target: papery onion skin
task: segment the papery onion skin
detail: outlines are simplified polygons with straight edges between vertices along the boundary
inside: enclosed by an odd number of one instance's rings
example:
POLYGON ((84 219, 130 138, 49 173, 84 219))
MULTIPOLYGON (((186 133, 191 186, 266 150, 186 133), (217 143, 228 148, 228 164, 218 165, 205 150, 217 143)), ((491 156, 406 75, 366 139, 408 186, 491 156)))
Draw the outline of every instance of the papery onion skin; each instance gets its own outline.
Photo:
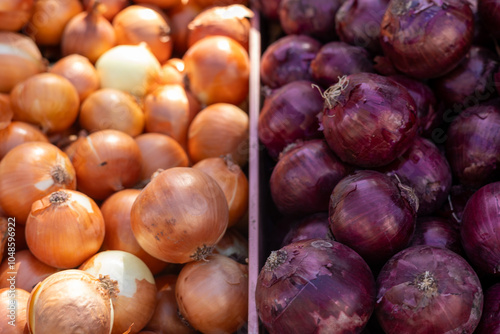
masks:
POLYGON ((132 230, 138 242, 142 248, 155 257, 169 263, 183 263, 204 258, 210 250, 222 237, 227 228, 228 218, 228 207, 224 194, 214 179, 203 172, 189 167, 174 167, 161 172, 145 187, 132 206, 131 219, 132 230))
POLYGON ((479 334, 483 334, 498 333, 500 330, 500 311, 499 307, 500 303, 500 283, 497 283, 487 289, 484 293, 484 302, 482 316, 481 320, 479 324, 474 333, 479 334))
POLYGON ((78 266, 91 256, 98 252, 102 244, 105 233, 105 226, 102 214, 98 206, 91 198, 80 192, 66 189, 54 192, 33 203, 31 211, 26 222, 26 241, 31 252, 42 262, 55 268, 68 269, 78 266))
POLYGON ((182 58, 185 64, 185 75, 189 85, 189 89, 202 104, 207 105, 218 103, 228 103, 236 105, 241 103, 246 99, 249 92, 249 83, 250 63, 247 51, 237 42, 231 38, 224 36, 208 36, 193 44, 186 52, 182 58))
POLYGON ((378 292, 375 313, 383 329, 387 334, 406 333, 472 333, 479 322, 481 316, 483 301, 483 294, 480 281, 476 273, 464 259, 455 253, 447 249, 430 246, 415 246, 406 249, 397 254, 386 263, 379 274, 377 280, 378 292))
POLYGON ((271 253, 259 275, 256 287, 256 300, 258 315, 268 331, 272 333, 360 333, 367 323, 374 308, 376 291, 375 282, 372 272, 364 260, 350 248, 338 242, 321 239, 310 239, 293 243, 271 253))
POLYGON ((28 122, 40 126, 44 132, 49 133, 61 132, 71 127, 78 115, 80 102, 78 93, 74 85, 67 79, 61 76, 51 73, 39 73, 14 86, 10 94, 11 102, 11 106, 14 112, 14 119, 20 121, 28 122))
POLYGON ((30 296, 30 293, 18 287, 0 289, 0 316, 4 322, 2 325, 2 333, 7 334, 21 334, 28 333, 26 323, 26 312, 27 302, 30 296))
POLYGON ((19 250, 16 243, 15 263, 14 268, 10 268, 9 262, 6 258, 0 266, 0 288, 5 288, 9 287, 10 283, 9 279, 12 272, 16 272, 15 282, 16 288, 18 288, 31 292, 34 287, 41 281, 59 270, 40 261, 27 249, 19 250))
POLYGON ((15 121, 9 124, 6 128, 0 130, 0 160, 12 149, 17 146, 26 142, 36 141, 43 142, 49 142, 47 136, 40 130, 34 126, 28 123, 15 121))
POLYGON ((180 313, 191 326, 201 332, 209 334, 237 332, 248 320, 248 265, 241 264, 223 255, 213 254, 204 261, 197 261, 186 264, 180 271, 175 288, 175 293, 180 313))
POLYGON ((323 110, 323 100, 320 93, 311 86, 312 81, 293 81, 272 92, 265 100, 259 115, 258 124, 258 133, 259 139, 265 146, 269 155, 276 160, 286 146, 298 140, 305 140, 319 138, 323 136, 319 128, 318 114, 323 110))
POLYGON ((102 204, 100 208, 105 222, 105 236, 100 250, 118 250, 127 252, 136 256, 142 260, 146 264, 153 274, 157 274, 167 267, 167 263, 152 256, 141 248, 133 234, 130 223, 130 214, 133 203, 141 191, 140 189, 125 189, 115 193, 107 198, 102 204))
POLYGON ((180 0, 134 0, 135 3, 143 4, 148 5, 152 5, 159 6, 159 7, 167 9, 179 4, 182 1, 180 0))
POLYGON ((330 229, 328 212, 318 212, 295 220, 291 225, 289 230, 283 239, 280 247, 283 247, 294 242, 309 239, 317 239, 317 238, 330 240, 334 241, 334 239, 330 229))
POLYGON ((13 112, 10 103, 10 95, 5 93, 0 93, 0 130, 2 130, 6 128, 12 121, 13 116, 13 112))
POLYGON ((441 207, 446 200, 452 184, 452 180, 451 169, 445 157, 437 147, 430 140, 420 137, 416 137, 409 149, 390 164, 383 167, 379 170, 390 176, 397 175, 402 183, 412 188, 419 201, 417 215, 422 216, 433 214, 437 209, 441 207))
POLYGON ((153 275, 144 262, 134 255, 127 252, 119 251, 104 251, 96 254, 83 263, 79 268, 91 274, 95 277, 100 277, 107 276, 112 280, 116 281, 116 292, 111 298, 113 306, 114 312, 113 328, 110 334, 122 334, 133 324, 131 333, 136 333, 145 327, 145 326, 153 314, 155 308, 156 294, 157 290, 153 275))
POLYGON ((500 208, 498 204, 500 201, 500 182, 494 182, 484 186, 474 193, 467 203, 462 216, 461 233, 462 244, 469 261, 476 267, 488 274, 498 277, 500 276, 500 244, 498 241, 500 238, 500 208))
POLYGON ((100 10, 102 15, 111 22, 115 15, 129 4, 128 0, 83 0, 83 3, 86 9, 87 9, 94 5, 96 1, 98 1, 100 6, 100 10))
POLYGON ((5 93, 9 93, 14 86, 34 75, 45 71, 46 65, 38 46, 28 37, 19 33, 7 32, 0 32, 0 44, 1 48, 0 67, 1 76, 0 85, 0 92, 5 93))
POLYGON ((188 30, 187 25, 204 9, 194 1, 190 0, 185 3, 181 1, 180 3, 169 9, 168 13, 170 20, 170 24, 172 29, 171 36, 173 40, 174 44, 174 48, 173 52, 177 57, 181 56, 185 53, 188 48, 187 43, 188 30))
POLYGON ((260 74, 262 84, 272 88, 278 88, 290 82, 302 80, 312 81, 312 74, 310 68, 310 64, 322 46, 320 42, 313 38, 305 35, 288 35, 280 38, 268 46, 261 57, 260 74))
POLYGON ((384 53, 398 70, 407 75, 420 79, 435 78, 443 75, 452 70, 462 59, 467 53, 471 45, 474 31, 474 16, 468 2, 451 0, 443 1, 442 4, 429 1, 412 2, 411 0, 393 0, 389 4, 381 24, 380 40, 384 53))
POLYGON ((285 33, 289 35, 296 34, 301 34, 308 35, 323 41, 330 41, 336 38, 335 27, 335 21, 334 17, 342 2, 339 0, 326 1, 322 0, 281 0, 279 7, 279 18, 280 24, 285 33))
POLYGON ((452 170, 460 183, 466 186, 477 188, 487 183, 498 179, 499 173, 500 156, 498 152, 500 151, 500 133, 498 130, 500 126, 500 99, 494 99, 479 105, 467 108, 456 118, 452 122, 447 132, 446 149, 446 154, 452 170))
POLYGON ((228 257, 242 264, 248 264, 249 256, 249 249, 248 238, 246 237, 237 230, 236 227, 231 227, 226 230, 223 236, 215 246, 213 250, 213 254, 220 254, 228 257))
POLYGON ((76 172, 78 189, 93 198, 101 200, 106 198, 115 192, 135 185, 139 181, 142 161, 140 150, 134 139, 126 133, 116 130, 101 130, 93 133, 76 143, 74 154, 72 158, 72 162, 76 172))
POLYGON ((442 217, 451 221, 455 227, 460 227, 462 218, 463 211, 469 198, 474 194, 477 189, 473 188, 466 187, 461 184, 451 186, 451 188, 447 200, 443 205, 437 212, 438 216, 442 217))
POLYGON ((349 74, 364 72, 374 72, 371 57, 366 49, 357 46, 353 46, 342 42, 334 41, 323 45, 310 64, 313 80, 325 89, 338 82, 338 78, 349 74))
POLYGON ((408 186, 398 183, 396 179, 375 171, 362 170, 357 171, 341 180, 335 187, 331 195, 329 207, 329 215, 330 227, 336 240, 350 247, 363 257, 367 263, 375 267, 382 265, 392 256, 406 247, 410 242, 414 232, 416 220, 416 213, 418 206, 418 199, 408 186))
POLYGON ((282 214, 292 216, 309 214, 328 210, 331 193, 338 182, 350 173, 350 166, 342 162, 331 150, 326 142, 321 139, 317 139, 290 145, 281 155, 271 174, 269 185, 273 201, 278 209, 282 214))
POLYGON ((339 158, 348 163, 366 168, 382 166, 388 164, 393 161, 410 147, 417 133, 418 124, 415 102, 406 89, 389 78, 371 73, 351 74, 331 88, 341 94, 332 98, 327 91, 325 95, 325 110, 322 117, 323 133, 329 145, 339 158))
POLYGON ((26 142, 10 150, 7 154, 0 162, 0 206, 8 215, 16 218, 16 222, 20 224, 24 224, 30 212, 32 203, 59 189, 76 189, 76 174, 74 168, 66 154, 55 146, 49 143, 39 142, 26 142))
POLYGON ((379 54, 382 52, 379 40, 380 30, 380 25, 390 0, 347 0, 342 3, 335 16, 336 32, 342 42, 365 48, 374 54, 379 54))
POLYGON ((279 7, 281 0, 258 0, 253 3, 254 7, 259 10, 263 16, 272 21, 279 21, 279 7))
POLYGON ((33 14, 34 0, 3 0, 0 4, 0 31, 10 31, 15 32, 20 30, 30 19, 33 14))
MULTIPOLYGON (((113 285, 103 283, 103 278, 96 278, 92 275, 80 270, 70 269, 53 274, 40 283, 32 292, 28 301, 27 313, 29 333, 34 334, 77 333, 77 331, 96 334, 109 334, 113 325, 113 308, 108 288, 113 285)), ((109 279, 106 281, 111 283, 109 279)))
POLYGON ((418 217, 417 220, 415 232, 409 247, 421 245, 426 245, 446 248, 462 256, 463 256, 463 250, 461 244, 460 231, 450 220, 438 217, 428 216, 426 217, 418 217))

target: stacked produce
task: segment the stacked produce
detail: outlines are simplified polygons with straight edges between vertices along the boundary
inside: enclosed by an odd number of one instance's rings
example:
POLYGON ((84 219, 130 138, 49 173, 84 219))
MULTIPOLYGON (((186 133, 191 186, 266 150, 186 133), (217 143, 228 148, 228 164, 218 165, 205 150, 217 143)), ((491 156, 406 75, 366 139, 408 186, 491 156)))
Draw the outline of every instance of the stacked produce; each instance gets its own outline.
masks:
POLYGON ((82 333, 232 333, 245 329, 248 313, 248 180, 247 176, 249 124, 247 105, 250 65, 248 52, 251 11, 246 1, 173 0, 0 0, 0 220, 2 259, 0 274, 1 333, 61 334, 82 333))
POLYGON ((265 179, 271 204, 264 204, 265 214, 262 225, 267 246, 256 287, 256 307, 262 326, 270 333, 500 333, 499 293, 500 275, 500 120, 498 31, 500 1, 492 0, 465 1, 359 0, 333 1, 305 0, 258 1, 263 18, 263 31, 267 32, 260 69, 263 100, 258 129, 259 139, 264 149, 265 179))

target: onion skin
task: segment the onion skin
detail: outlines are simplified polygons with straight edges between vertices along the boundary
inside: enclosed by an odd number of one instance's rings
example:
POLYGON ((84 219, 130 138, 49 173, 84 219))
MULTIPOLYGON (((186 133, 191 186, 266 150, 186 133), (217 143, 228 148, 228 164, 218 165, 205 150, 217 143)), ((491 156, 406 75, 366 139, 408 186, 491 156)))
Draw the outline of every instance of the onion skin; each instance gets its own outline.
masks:
POLYGON ((500 26, 499 22, 500 12, 499 2, 496 0, 482 0, 477 2, 477 7, 479 19, 483 27, 484 27, 488 34, 492 36, 496 39, 500 38, 500 26))
POLYGON ((309 239, 290 244, 278 250, 271 253, 259 275, 256 287, 256 300, 258 315, 268 331, 274 333, 359 333, 367 323, 372 313, 375 302, 376 287, 372 272, 364 260, 350 248, 338 242, 319 239, 309 239))
POLYGON ((447 132, 446 149, 446 154, 452 170, 460 183, 466 186, 477 188, 493 180, 498 179, 499 171, 498 166, 500 163, 500 133, 498 129, 500 126, 500 99, 495 99, 480 105, 475 106, 465 109, 459 116, 453 120, 447 132))
POLYGON ((340 91, 340 95, 332 98, 328 90, 324 93, 325 99, 325 109, 322 117, 323 133, 329 145, 339 158, 348 163, 366 168, 383 166, 393 161, 410 147, 417 133, 418 124, 415 102, 406 89, 389 78, 371 73, 359 73, 350 75, 331 88, 335 91, 340 91))
POLYGON ((443 248, 428 246, 415 246, 406 249, 397 254, 386 263, 379 274, 377 280, 378 292, 375 313, 383 329, 387 334, 406 333, 472 333, 479 322, 481 316, 483 301, 483 293, 478 276, 466 261, 454 252, 443 248))
POLYGON ((310 68, 310 64, 322 46, 320 42, 313 38, 305 35, 287 35, 270 44, 264 52, 261 58, 260 73, 262 84, 272 88, 278 88, 293 81, 304 80, 312 81, 312 74, 310 68))
POLYGON ((281 27, 287 35, 298 34, 308 35, 323 41, 330 41, 336 38, 335 29, 335 20, 333 19, 342 2, 339 0, 326 1, 322 0, 281 0, 279 7, 279 19, 281 27))
POLYGON ((443 75, 455 68, 470 49, 474 32, 474 16, 468 2, 451 0, 436 3, 426 0, 415 2, 408 0, 399 0, 390 2, 382 21, 380 39, 384 53, 398 70, 407 75, 420 79, 435 78, 443 75))
POLYGON ((396 182, 395 179, 375 171, 363 170, 357 171, 341 180, 335 187, 331 195, 329 207, 329 215, 330 227, 336 240, 350 247, 364 258, 366 262, 374 267, 382 265, 392 256, 406 247, 411 240, 415 228, 418 199, 409 187, 396 182))
POLYGON ((445 157, 441 152, 431 141, 421 137, 417 137, 410 148, 393 162, 380 170, 390 176, 397 175, 403 184, 412 187, 419 201, 419 205, 417 215, 422 216, 433 214, 437 209, 441 207, 446 200, 452 185, 452 180, 451 169, 445 157))
POLYGON ((455 227, 460 227, 462 219, 463 211, 469 198, 475 193, 476 189, 466 187, 460 184, 451 187, 447 200, 441 208, 437 212, 438 216, 442 217, 451 221, 455 227))
POLYGON ((213 254, 220 254, 228 257, 242 264, 248 264, 249 250, 248 239, 239 232, 236 227, 232 227, 227 229, 223 236, 215 246, 213 250, 213 254))
POLYGON ((40 130, 34 126, 28 123, 23 122, 13 121, 5 128, 0 130, 0 160, 12 149, 17 146, 24 143, 33 141, 46 142, 48 143, 49 141, 46 135, 40 130))
POLYGON ((276 160, 279 155, 286 146, 293 143, 298 140, 305 140, 323 137, 319 128, 318 114, 323 110, 323 99, 317 90, 311 87, 312 82, 299 80, 286 84, 280 88, 273 91, 265 100, 259 115, 258 124, 258 133, 259 139, 265 146, 269 155, 276 160))
POLYGON ((467 203, 462 216, 461 233, 462 244, 470 262, 476 267, 488 274, 498 277, 500 276, 500 243, 497 242, 500 238, 500 208, 497 203, 500 203, 500 182, 495 182, 484 186, 474 193, 467 203))
POLYGON ((462 256, 463 256, 463 250, 461 245, 460 232, 451 222, 443 218, 427 216, 429 217, 421 217, 417 218, 416 229, 412 240, 409 246, 427 245, 446 248, 462 256))
POLYGON ((280 159, 274 168, 270 178, 269 185, 273 201, 280 212, 285 215, 304 215, 328 210, 330 197, 332 191, 339 181, 350 173, 350 167, 337 158, 324 140, 318 139, 292 145, 280 155, 280 159))
POLYGON ((2 329, 2 334, 21 334, 28 333, 26 322, 26 308, 27 302, 30 296, 30 293, 20 288, 16 287, 17 288, 4 288, 0 289, 0 316, 3 320, 2 329))
POLYGON ((374 72, 371 57, 366 49, 357 46, 353 46, 346 43, 334 41, 336 42, 330 42, 322 46, 310 64, 313 80, 317 83, 326 88, 338 82, 338 78, 349 74, 364 72, 374 72))
POLYGON ((72 269, 53 274, 40 283, 32 292, 28 301, 27 313, 29 333, 34 334, 48 334, 61 333, 74 334, 84 332, 96 334, 109 334, 113 325, 113 308, 110 297, 110 293, 103 281, 84 271, 72 269))
POLYGON ((498 333, 500 330, 500 311, 499 307, 500 303, 500 282, 487 289, 484 293, 484 302, 482 316, 481 320, 479 324, 474 333, 479 334, 483 334, 498 333))
POLYGON ((280 246, 283 247, 294 242, 309 239, 317 239, 317 238, 330 240, 335 241, 331 232, 328 218, 329 218, 328 212, 320 212, 309 215, 294 222, 285 236, 280 246))
POLYGON ((10 31, 15 32, 20 30, 30 19, 33 14, 34 0, 3 0, 0 4, 0 31, 10 31))
POLYGON ((381 22, 387 8, 389 0, 348 0, 343 1, 335 16, 336 32, 342 42, 365 48, 374 54, 378 54, 382 52, 379 40, 381 22))
POLYGON ((222 255, 215 254, 210 256, 204 261, 195 261, 184 265, 179 274, 175 289, 175 293, 180 313, 192 327, 205 334, 232 333, 237 331, 247 322, 248 312, 248 267, 222 255))
POLYGON ((175 263, 186 263, 194 260, 203 259, 213 246, 221 239, 227 228, 228 218, 228 206, 223 192, 213 178, 201 171, 187 167, 174 167, 160 173, 145 187, 132 206, 131 217, 132 230, 140 246, 153 256, 166 262, 175 263))

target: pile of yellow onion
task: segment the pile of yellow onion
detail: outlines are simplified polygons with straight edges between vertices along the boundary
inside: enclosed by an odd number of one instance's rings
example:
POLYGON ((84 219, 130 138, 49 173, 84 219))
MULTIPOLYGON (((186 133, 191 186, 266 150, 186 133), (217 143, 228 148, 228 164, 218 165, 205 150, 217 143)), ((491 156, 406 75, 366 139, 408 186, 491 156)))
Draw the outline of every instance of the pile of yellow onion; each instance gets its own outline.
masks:
POLYGON ((65 333, 113 334, 134 333, 234 333, 246 324, 248 310, 248 181, 245 169, 248 159, 249 122, 247 107, 250 66, 248 54, 248 38, 252 13, 241 0, 0 0, 0 234, 2 261, 0 268, 0 332, 41 334, 65 333), (16 327, 7 325, 9 304, 15 305, 16 327), (15 291, 10 284, 11 272, 15 272, 15 291))

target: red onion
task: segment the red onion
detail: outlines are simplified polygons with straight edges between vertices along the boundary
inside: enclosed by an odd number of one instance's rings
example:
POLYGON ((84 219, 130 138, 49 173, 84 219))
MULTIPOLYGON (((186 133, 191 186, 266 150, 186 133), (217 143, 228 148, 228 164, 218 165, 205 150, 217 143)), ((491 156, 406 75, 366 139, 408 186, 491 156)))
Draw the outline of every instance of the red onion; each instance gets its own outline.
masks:
POLYGON ((409 246, 427 245, 445 248, 451 250, 460 255, 463 255, 463 251, 461 245, 460 233, 456 226, 451 222, 443 218, 437 217, 432 217, 421 217, 417 218, 416 229, 412 240, 409 246))
POLYGON ((261 58, 260 74, 262 83, 263 84, 272 88, 277 88, 294 81, 301 80, 312 80, 310 68, 310 64, 321 47, 321 43, 314 38, 304 35, 287 35, 270 44, 264 52, 261 58))
POLYGON ((410 76, 422 79, 442 76, 456 67, 468 51, 471 45, 474 31, 474 15, 466 1, 456 0, 443 0, 439 1, 425 0, 416 1, 410 0, 391 0, 381 23, 381 43, 384 53, 392 62, 398 70, 410 76))
POLYGON ((499 174, 500 154, 500 99, 494 99, 483 104, 468 108, 461 113, 458 117, 454 119, 449 128, 447 133, 446 150, 446 154, 452 170, 460 182, 464 185, 477 188, 496 179, 499 174))
POLYGON ((287 215, 301 215, 319 212, 328 210, 329 200, 333 189, 340 180, 347 175, 350 170, 348 166, 337 158, 324 140, 318 139, 295 144, 283 152, 271 175, 269 184, 272 197, 276 206, 281 213, 287 215))
POLYGON ((488 33, 492 35, 496 39, 500 38, 500 0, 477 0, 478 5, 478 9, 479 19, 484 27, 487 29, 488 33))
POLYGON ((467 105, 476 104, 490 98, 496 91, 496 84, 493 79, 494 74, 498 68, 498 57, 491 51, 483 47, 473 46, 458 66, 450 72, 434 81, 433 85, 436 96, 448 106, 452 106, 455 104, 467 105))
POLYGON ((388 176, 397 175, 403 184, 412 187, 419 201, 418 216, 430 215, 443 205, 446 200, 452 184, 451 169, 445 157, 432 141, 417 136, 413 142, 412 146, 403 154, 390 164, 381 168, 380 171, 385 172, 388 176))
POLYGON ((461 257, 448 249, 430 246, 415 246, 406 249, 397 254, 386 263, 379 274, 377 280, 378 292, 375 313, 381 326, 386 334, 417 333, 472 333, 478 324, 481 316, 483 299, 482 289, 478 276, 466 261, 461 257))
POLYGON ((386 175, 375 171, 361 170, 354 173, 341 180, 334 189, 331 196, 329 210, 330 227, 336 240, 350 247, 363 257, 367 262, 375 267, 382 265, 385 261, 408 245, 414 232, 418 205, 418 200, 411 189, 386 175))
POLYGON ((484 302, 482 315, 481 320, 474 334, 485 334, 500 333, 500 282, 487 289, 484 293, 484 302))
POLYGON ((331 334, 350 333, 359 333, 367 323, 372 313, 375 300, 375 283, 372 273, 364 260, 350 248, 338 242, 319 239, 310 239, 293 243, 271 253, 259 275, 256 287, 256 303, 259 316, 266 328, 271 334, 278 333, 327 333, 331 334))
POLYGON ((345 0, 337 12, 335 17, 336 25, 336 31, 341 41, 345 42, 349 44, 363 47, 375 54, 381 53, 381 48, 379 40, 381 22, 387 8, 389 0, 345 0))
POLYGON ((334 240, 333 236, 330 229, 328 217, 329 217, 328 212, 319 212, 304 217, 293 222, 289 230, 283 239, 282 243, 282 247, 291 243, 303 240, 312 239, 319 239, 334 240))
POLYGON ((327 88, 332 85, 338 82, 339 77, 355 73, 366 72, 373 72, 373 65, 369 53, 363 47, 354 46, 341 42, 331 42, 324 45, 319 51, 311 63, 311 71, 313 80, 322 86, 327 88))
POLYGON ((286 34, 303 34, 311 36, 323 41, 331 41, 336 37, 335 32, 335 22, 334 17, 341 4, 341 0, 281 0, 279 7, 279 13, 280 23, 282 28, 286 34))
POLYGON ((268 19, 274 21, 278 21, 279 19, 279 7, 281 0, 255 0, 254 3, 255 6, 262 14, 264 16, 268 19))
POLYGON ((461 224, 462 217, 465 206, 469 198, 474 194, 475 190, 464 186, 461 184, 451 186, 450 192, 445 202, 441 208, 436 212, 439 216, 449 220, 454 226, 459 227, 461 224))
POLYGON ((418 120, 418 133, 425 137, 429 137, 431 134, 433 129, 440 125, 442 119, 438 115, 436 98, 431 88, 423 82, 416 80, 404 75, 393 75, 389 78, 404 86, 415 101, 418 120))
POLYGON ((343 78, 335 85, 324 92, 325 102, 325 110, 322 117, 323 133, 328 143, 333 150, 343 161, 366 168, 382 166, 390 163, 410 147, 417 132, 417 119, 415 102, 406 89, 389 78, 371 73, 356 73, 343 78))
POLYGON ((484 186, 474 193, 467 203, 463 213, 461 228, 461 234, 462 244, 466 254, 472 264, 487 274, 491 274, 500 278, 500 182, 495 182, 484 186))
POLYGON ((320 93, 310 85, 313 83, 307 81, 294 81, 276 90, 265 99, 263 106, 259 115, 258 126, 258 133, 260 141, 267 149, 269 155, 276 159, 281 151, 288 145, 300 139, 304 140, 323 137, 322 133, 319 129, 319 123, 317 115, 323 110, 323 100, 320 93))

